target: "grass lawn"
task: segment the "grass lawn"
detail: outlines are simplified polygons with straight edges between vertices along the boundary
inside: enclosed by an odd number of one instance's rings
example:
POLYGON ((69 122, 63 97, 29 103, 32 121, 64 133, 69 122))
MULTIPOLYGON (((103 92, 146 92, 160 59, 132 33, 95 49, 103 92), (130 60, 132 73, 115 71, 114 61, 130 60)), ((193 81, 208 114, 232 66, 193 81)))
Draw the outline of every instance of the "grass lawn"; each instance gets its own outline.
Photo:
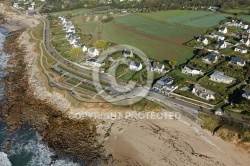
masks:
POLYGON ((244 14, 248 13, 248 10, 244 9, 230 9, 225 11, 228 13, 235 14, 235 13, 239 14, 240 13, 244 13, 244 14))
POLYGON ((248 15, 242 15, 239 17, 245 21, 249 22, 250 24, 250 16, 248 15))

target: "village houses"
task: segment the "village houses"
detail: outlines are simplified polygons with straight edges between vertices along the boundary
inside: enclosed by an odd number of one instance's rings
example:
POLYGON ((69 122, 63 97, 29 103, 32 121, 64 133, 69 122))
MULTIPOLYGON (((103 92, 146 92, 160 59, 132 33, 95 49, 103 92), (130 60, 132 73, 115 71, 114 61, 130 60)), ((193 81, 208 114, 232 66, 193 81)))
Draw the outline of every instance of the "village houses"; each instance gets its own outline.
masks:
POLYGON ((203 61, 210 64, 215 63, 218 61, 218 55, 217 57, 216 53, 212 52, 207 53, 203 58, 203 61))
POLYGON ((200 42, 204 44, 204 45, 208 45, 208 39, 206 37, 200 36, 197 38, 197 42, 200 42))
POLYGON ((151 91, 153 91, 157 93, 167 94, 173 92, 176 88, 177 90, 178 86, 177 83, 176 85, 174 80, 173 78, 168 76, 164 76, 155 83, 152 88, 151 91))
POLYGON ((231 57, 230 63, 238 66, 245 66, 246 62, 244 59, 237 57, 231 57))
POLYGON ((243 54, 245 54, 249 51, 248 50, 241 46, 237 46, 234 50, 235 52, 239 52, 243 54))
POLYGON ((215 98, 215 92, 212 91, 202 87, 198 84, 197 84, 193 86, 192 93, 201 98, 207 100, 214 100, 215 98))
POLYGON ((186 66, 184 66, 183 70, 182 68, 182 73, 192 75, 203 75, 203 72, 201 70, 194 68, 186 66))
POLYGON ((224 74, 223 72, 215 71, 214 73, 210 75, 210 80, 221 83, 229 84, 233 82, 235 79, 225 75, 224 74))

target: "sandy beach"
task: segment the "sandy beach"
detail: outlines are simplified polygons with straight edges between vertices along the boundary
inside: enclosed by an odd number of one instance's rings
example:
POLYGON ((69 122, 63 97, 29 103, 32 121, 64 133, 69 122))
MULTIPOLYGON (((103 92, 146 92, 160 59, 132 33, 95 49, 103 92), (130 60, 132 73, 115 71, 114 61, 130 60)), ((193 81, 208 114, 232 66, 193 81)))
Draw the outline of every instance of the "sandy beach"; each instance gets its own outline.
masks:
MULTIPOLYGON (((106 165, 123 166, 168 166, 173 165, 184 166, 191 165, 203 166, 216 165, 233 166, 237 165, 242 166, 246 166, 250 165, 250 155, 242 149, 238 148, 234 144, 226 142, 216 136, 212 136, 210 132, 202 129, 194 123, 184 118, 181 120, 139 120, 132 121, 128 120, 118 120, 110 125, 109 136, 105 138, 104 146, 106 156, 112 156, 111 162, 106 165), (200 130, 197 134, 196 129, 200 130)), ((85 107, 77 108, 72 108, 70 102, 61 94, 53 91, 53 93, 46 89, 45 82, 37 73, 41 72, 36 63, 39 53, 33 51, 33 44, 29 42, 30 36, 25 32, 19 37, 19 44, 25 48, 24 62, 27 64, 26 69, 28 84, 28 88, 29 94, 33 94, 36 99, 52 106, 63 113, 75 113, 81 110, 110 111, 116 110, 108 104, 89 104, 85 103, 85 107)), ((7 22, 1 25, 9 31, 14 31, 22 29, 28 29, 34 27, 38 24, 38 20, 29 16, 21 16, 14 13, 5 13, 7 22)), ((58 123, 58 126, 54 126, 49 126, 51 132, 55 129, 55 133, 48 136, 45 134, 48 139, 57 136, 63 137, 60 128, 56 130, 57 127, 63 124, 59 119, 47 119, 49 114, 37 120, 44 120, 48 123, 58 123)), ((97 134, 102 135, 107 133, 101 133, 100 127, 97 134)), ((32 110, 26 111, 26 114, 32 114, 32 110)), ((73 139, 70 143, 74 142, 74 138, 69 136, 69 139, 73 139)), ((75 141, 77 147, 77 143, 81 144, 82 142, 75 141)), ((57 140, 58 142, 51 142, 56 144, 62 140, 57 140)), ((76 122, 75 126, 79 125, 76 122)), ((91 137, 94 141, 96 139, 91 137)), ((71 132, 67 130, 65 132, 71 132)))
POLYGON ((191 127, 177 120, 138 120, 140 121, 129 123, 131 124, 120 122, 115 124, 112 128, 111 134, 106 144, 106 149, 108 153, 113 154, 113 165, 126 166, 150 166, 155 165, 159 166, 174 165, 182 166, 191 165, 208 166, 219 165, 230 166, 239 165, 246 166, 250 164, 249 154, 238 148, 233 144, 224 141, 220 138, 215 136, 211 136, 211 133, 195 125, 214 145, 211 145, 189 128, 191 127))

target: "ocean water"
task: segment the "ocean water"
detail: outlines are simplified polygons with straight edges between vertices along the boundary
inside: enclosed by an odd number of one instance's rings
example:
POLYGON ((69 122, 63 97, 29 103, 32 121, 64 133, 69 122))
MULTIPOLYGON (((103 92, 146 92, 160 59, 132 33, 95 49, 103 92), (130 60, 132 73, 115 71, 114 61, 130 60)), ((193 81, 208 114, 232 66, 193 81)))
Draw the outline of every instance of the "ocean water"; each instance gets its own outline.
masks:
MULTIPOLYGON (((6 152, 9 161, 11 162, 12 166, 78 166, 79 164, 74 163, 66 159, 58 159, 55 163, 51 164, 51 156, 55 154, 53 150, 48 148, 47 146, 41 143, 42 138, 38 136, 37 131, 30 130, 30 126, 25 126, 21 129, 11 134, 6 134, 6 128, 7 128, 6 124, 0 122, 0 152, 1 152, 5 141, 11 141, 12 144, 8 152, 6 152)), ((3 52, 3 44, 5 40, 7 33, 5 30, 0 28, 0 80, 4 78, 9 72, 1 72, 7 65, 8 60, 11 57, 3 52)), ((4 86, 0 84, 0 103, 3 98, 4 86)), ((1 157, 5 157, 0 155, 0 166, 5 166, 7 162, 5 163, 2 161, 1 163, 1 157)), ((1 110, 1 103, 0 108, 1 110)))

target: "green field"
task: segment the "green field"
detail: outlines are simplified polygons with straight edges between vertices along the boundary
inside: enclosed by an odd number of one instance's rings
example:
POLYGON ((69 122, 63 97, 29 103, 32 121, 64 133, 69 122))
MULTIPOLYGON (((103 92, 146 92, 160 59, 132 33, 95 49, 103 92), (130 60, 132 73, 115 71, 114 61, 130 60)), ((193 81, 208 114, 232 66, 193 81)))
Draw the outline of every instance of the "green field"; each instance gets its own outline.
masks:
POLYGON ((220 21, 225 19, 227 17, 231 15, 229 14, 224 14, 216 12, 201 11, 197 11, 177 10, 172 10, 174 11, 158 12, 159 13, 141 14, 150 18, 155 19, 159 21, 167 22, 169 23, 183 25, 192 26, 190 27, 207 28, 212 27, 219 24, 220 21))
POLYGON ((244 13, 244 14, 248 13, 248 10, 246 9, 230 9, 225 12, 233 14, 236 13, 238 14, 239 13, 244 13))
POLYGON ((217 25, 228 16, 231 15, 218 13, 203 11, 172 10, 170 11, 151 13, 142 13, 130 14, 122 17, 116 16, 114 20, 108 23, 101 24, 102 15, 100 15, 98 21, 93 21, 95 16, 91 14, 90 22, 86 22, 86 16, 82 15, 78 15, 72 18, 76 26, 80 29, 82 34, 88 35, 90 34, 93 36, 92 41, 102 38, 107 41, 119 44, 126 44, 135 46, 143 51, 151 58, 159 61, 166 60, 176 60, 180 64, 186 62, 186 60, 193 56, 193 49, 182 45, 195 37, 204 33, 206 29, 217 25), (99 34, 100 28, 101 26, 102 28, 101 34, 99 34))

